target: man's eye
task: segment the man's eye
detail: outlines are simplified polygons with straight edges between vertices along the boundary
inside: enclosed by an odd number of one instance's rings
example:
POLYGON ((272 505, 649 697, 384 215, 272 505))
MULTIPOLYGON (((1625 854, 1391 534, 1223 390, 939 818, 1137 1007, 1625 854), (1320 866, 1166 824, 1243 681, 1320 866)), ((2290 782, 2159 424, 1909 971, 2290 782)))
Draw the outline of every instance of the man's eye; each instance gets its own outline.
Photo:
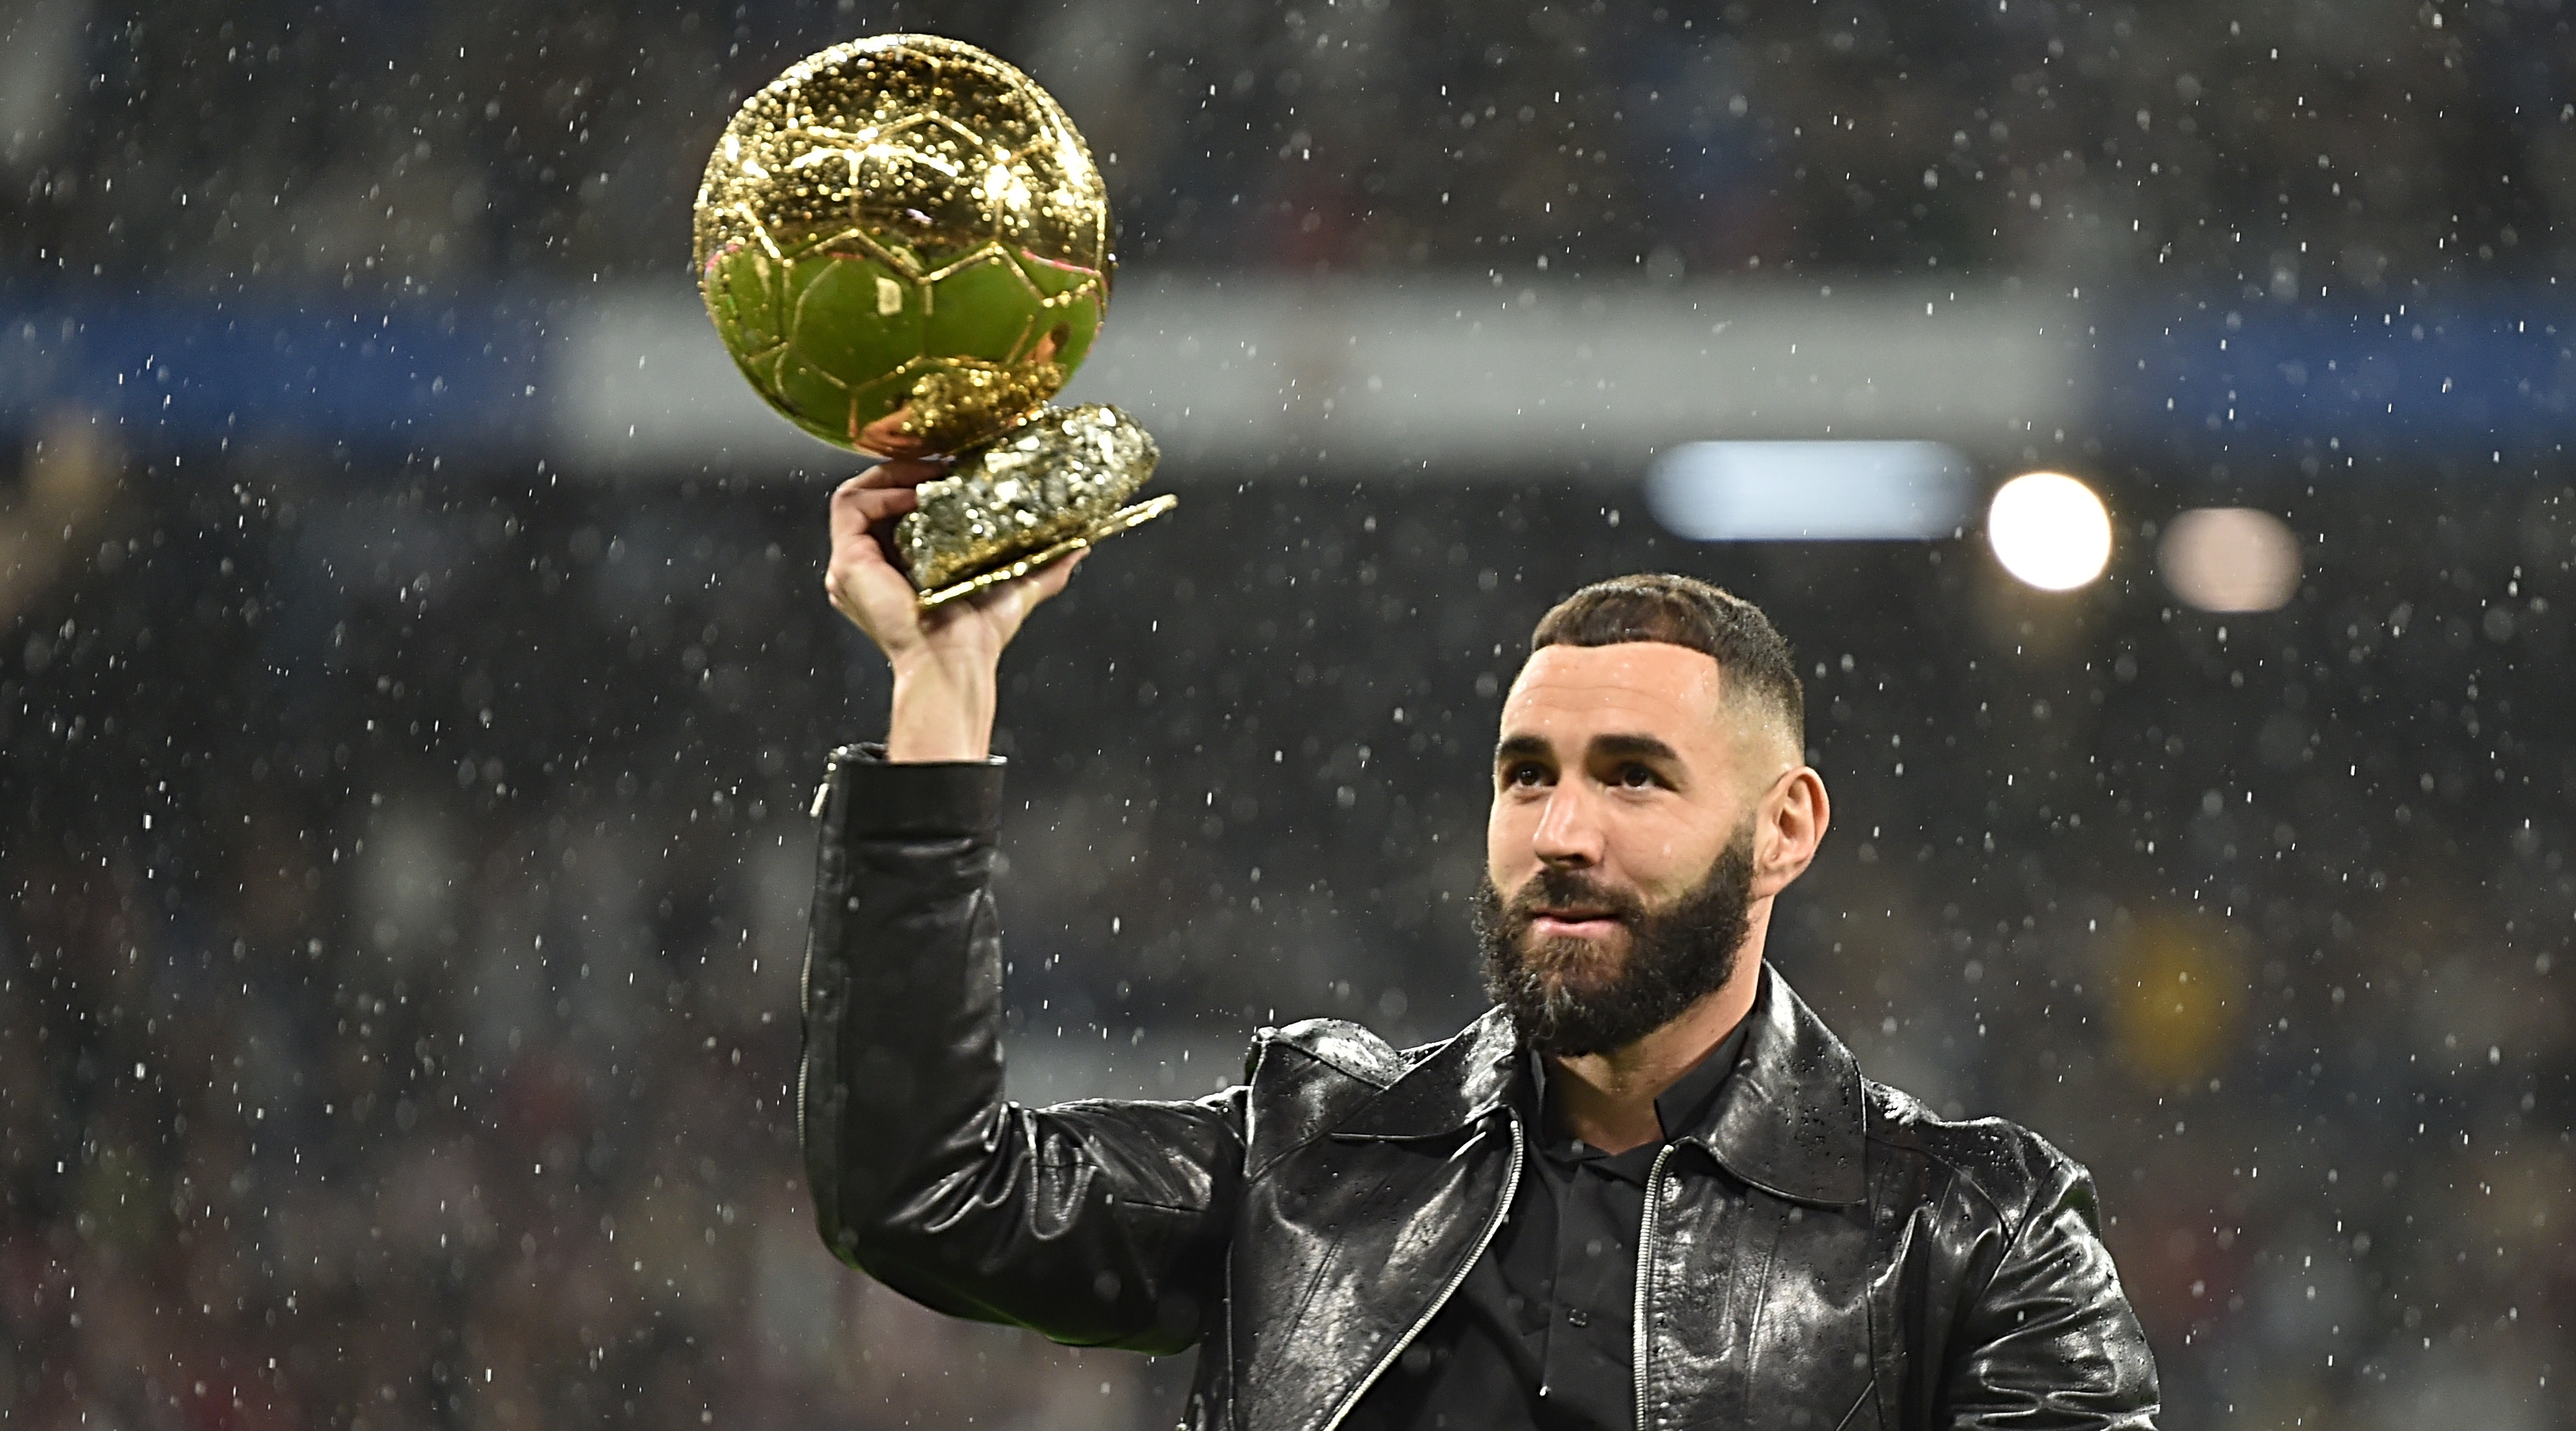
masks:
POLYGON ((1524 763, 1507 768, 1504 775, 1505 785, 1525 788, 1537 786, 1543 782, 1543 771, 1537 765, 1524 763))
POLYGON ((1642 765, 1629 765, 1620 772, 1619 782, 1624 788, 1637 789, 1648 788, 1658 783, 1654 772, 1642 765))

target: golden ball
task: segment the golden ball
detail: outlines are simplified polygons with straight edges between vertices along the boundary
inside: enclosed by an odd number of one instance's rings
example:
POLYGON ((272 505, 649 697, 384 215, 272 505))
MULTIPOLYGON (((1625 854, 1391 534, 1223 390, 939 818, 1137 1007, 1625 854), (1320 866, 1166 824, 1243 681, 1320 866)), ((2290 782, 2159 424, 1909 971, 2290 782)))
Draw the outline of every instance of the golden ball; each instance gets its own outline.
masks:
POLYGON ((802 429, 834 445, 888 458, 951 453, 988 440, 1032 414, 1065 383, 1087 354, 1107 306, 1112 262, 1106 188, 1081 136, 1050 95, 1020 70, 971 45, 937 36, 898 33, 838 45, 801 60, 744 104, 716 144, 695 204, 694 252, 703 298, 722 339, 761 397, 802 429))

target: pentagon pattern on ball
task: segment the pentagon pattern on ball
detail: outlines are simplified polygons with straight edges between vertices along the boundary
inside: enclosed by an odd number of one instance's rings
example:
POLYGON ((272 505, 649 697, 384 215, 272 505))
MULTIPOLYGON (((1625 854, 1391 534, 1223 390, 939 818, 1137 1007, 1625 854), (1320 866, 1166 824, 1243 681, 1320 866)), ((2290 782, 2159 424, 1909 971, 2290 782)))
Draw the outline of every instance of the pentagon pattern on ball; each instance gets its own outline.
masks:
POLYGON ((1081 138, 1050 96, 1018 70, 968 45, 932 36, 895 35, 844 44, 801 61, 743 105, 712 154, 696 207, 695 259, 711 319, 755 389, 801 428, 833 444, 886 455, 949 451, 988 439, 1043 404, 1085 358, 1106 306, 1110 266, 1106 190, 1081 138))

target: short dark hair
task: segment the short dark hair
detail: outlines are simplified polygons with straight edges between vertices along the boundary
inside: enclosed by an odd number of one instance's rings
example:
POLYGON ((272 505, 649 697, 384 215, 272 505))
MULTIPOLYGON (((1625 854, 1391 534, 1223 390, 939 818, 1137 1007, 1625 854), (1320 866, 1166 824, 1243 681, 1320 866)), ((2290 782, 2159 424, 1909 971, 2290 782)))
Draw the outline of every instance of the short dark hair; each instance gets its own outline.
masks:
POLYGON ((1785 721, 1788 735, 1802 754, 1804 742, 1804 696, 1790 647, 1759 607, 1709 583, 1676 574, 1640 573, 1595 582, 1566 597, 1540 619, 1531 636, 1531 654, 1552 645, 1601 646, 1630 642, 1662 642, 1701 652, 1715 659, 1727 684, 1738 684, 1739 693, 1785 721))

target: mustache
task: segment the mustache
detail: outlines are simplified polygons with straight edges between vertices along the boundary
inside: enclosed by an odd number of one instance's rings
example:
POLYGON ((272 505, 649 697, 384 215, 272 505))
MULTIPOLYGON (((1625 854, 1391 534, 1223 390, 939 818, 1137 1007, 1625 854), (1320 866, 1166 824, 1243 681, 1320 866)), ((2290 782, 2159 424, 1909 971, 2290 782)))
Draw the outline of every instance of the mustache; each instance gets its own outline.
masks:
POLYGON ((1526 930, 1542 910, 1573 908, 1597 912, 1632 928, 1646 913, 1643 902, 1633 890, 1620 889, 1601 882, 1582 871, 1542 866, 1504 903, 1499 916, 1506 933, 1517 934, 1526 930))

